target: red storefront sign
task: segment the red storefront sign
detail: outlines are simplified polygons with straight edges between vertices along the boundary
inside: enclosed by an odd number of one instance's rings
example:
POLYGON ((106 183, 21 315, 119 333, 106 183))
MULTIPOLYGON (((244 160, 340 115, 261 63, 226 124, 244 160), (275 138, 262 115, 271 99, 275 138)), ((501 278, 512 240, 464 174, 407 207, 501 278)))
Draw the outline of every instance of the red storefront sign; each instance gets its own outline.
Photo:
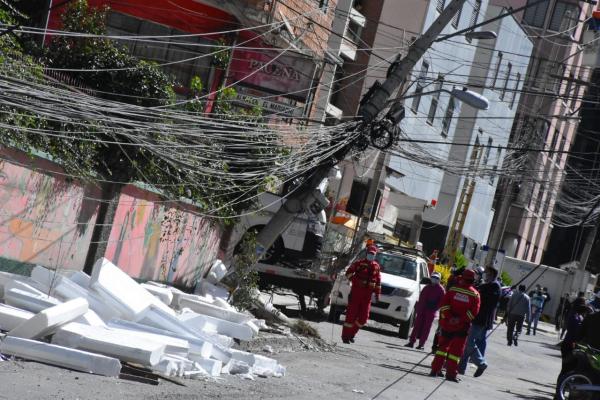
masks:
POLYGON ((311 86, 316 65, 311 59, 296 53, 287 52, 283 55, 280 51, 258 50, 240 50, 236 49, 233 54, 229 72, 229 83, 238 82, 243 85, 254 87, 267 91, 303 101, 305 101, 311 90, 311 86))

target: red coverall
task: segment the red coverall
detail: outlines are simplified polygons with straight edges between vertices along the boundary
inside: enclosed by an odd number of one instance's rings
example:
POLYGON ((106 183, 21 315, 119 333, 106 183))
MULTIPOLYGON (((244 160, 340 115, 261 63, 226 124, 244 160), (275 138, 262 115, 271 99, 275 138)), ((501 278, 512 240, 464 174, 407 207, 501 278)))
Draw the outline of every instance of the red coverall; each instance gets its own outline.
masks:
POLYGON ((347 270, 346 274, 351 280, 351 289, 350 296, 346 312, 346 317, 342 332, 342 340, 353 339, 359 329, 365 325, 369 317, 371 302, 372 293, 375 293, 378 299, 381 292, 381 284, 380 265, 375 261, 368 261, 366 258, 355 262, 347 270))
POLYGON ((422 290, 418 301, 415 307, 416 316, 414 326, 409 341, 410 344, 414 344, 418 337, 419 340, 419 347, 423 347, 427 340, 436 313, 440 305, 445 294, 445 291, 442 285, 438 284, 427 284, 422 290))
POLYGON ((432 373, 439 374, 446 361, 446 378, 456 378, 457 375, 458 363, 463 354, 468 333, 471 322, 479 312, 480 302, 479 292, 469 284, 466 284, 461 281, 458 285, 451 288, 444 296, 440 310, 440 325, 441 331, 438 337, 438 347, 432 365, 432 373))

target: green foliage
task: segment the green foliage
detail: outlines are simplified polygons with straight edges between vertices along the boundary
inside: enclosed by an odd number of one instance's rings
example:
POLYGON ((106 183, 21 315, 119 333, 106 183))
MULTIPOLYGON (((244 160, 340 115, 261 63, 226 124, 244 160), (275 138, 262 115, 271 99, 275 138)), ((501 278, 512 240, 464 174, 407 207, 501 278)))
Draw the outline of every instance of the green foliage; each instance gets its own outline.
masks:
POLYGON ((258 261, 256 251, 256 233, 252 231, 248 231, 243 237, 240 243, 237 245, 233 262, 235 270, 235 277, 234 279, 236 287, 232 295, 232 304, 238 308, 246 310, 252 308, 256 296, 258 285, 258 273, 251 267, 258 261))
POLYGON ((511 286, 513 281, 511 276, 505 271, 502 271, 500 275, 500 279, 502 283, 503 286, 511 286))
POLYGON ((215 46, 212 51, 213 55, 213 60, 212 58, 213 63, 217 68, 224 69, 228 66, 230 59, 231 55, 231 51, 227 48, 222 47, 228 45, 223 38, 219 38, 215 46))

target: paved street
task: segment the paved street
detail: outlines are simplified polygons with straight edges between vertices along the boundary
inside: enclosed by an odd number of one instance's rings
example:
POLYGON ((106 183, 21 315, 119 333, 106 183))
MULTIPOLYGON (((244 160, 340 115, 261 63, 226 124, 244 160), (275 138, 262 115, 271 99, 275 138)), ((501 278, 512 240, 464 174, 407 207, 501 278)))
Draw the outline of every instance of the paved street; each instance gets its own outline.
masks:
POLYGON ((209 382, 185 380, 187 388, 163 381, 156 386, 89 375, 29 362, 0 362, 0 374, 4 375, 3 384, 4 390, 0 398, 45 399, 194 399, 198 398, 255 399, 401 399, 405 400, 440 399, 551 399, 553 384, 560 368, 559 350, 552 346, 557 341, 554 334, 540 333, 536 336, 523 336, 518 348, 505 346, 505 326, 500 326, 492 336, 487 355, 490 367, 481 378, 472 378, 473 368, 469 369, 462 382, 458 384, 427 376, 432 357, 425 352, 404 348, 405 341, 397 338, 391 325, 381 325, 360 332, 354 345, 339 344, 341 325, 320 322, 313 324, 327 342, 338 342, 329 353, 312 351, 281 353, 273 355, 287 367, 287 375, 282 379, 273 378, 250 381, 233 376, 209 382))

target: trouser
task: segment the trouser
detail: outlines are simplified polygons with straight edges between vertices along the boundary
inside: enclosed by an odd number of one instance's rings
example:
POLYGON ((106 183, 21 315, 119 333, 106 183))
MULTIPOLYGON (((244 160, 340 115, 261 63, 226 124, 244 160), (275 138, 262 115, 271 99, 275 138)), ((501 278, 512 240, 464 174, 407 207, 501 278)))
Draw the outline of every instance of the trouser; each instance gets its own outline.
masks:
POLYGON ((529 334, 531 331, 531 327, 533 324, 533 331, 534 335, 536 334, 537 326, 542 313, 542 309, 541 308, 537 308, 532 312, 532 316, 528 324, 527 333, 529 334))
POLYGON ((524 319, 524 315, 509 314, 507 322, 507 339, 508 343, 512 344, 513 338, 517 339, 522 330, 524 319), (516 327, 516 332, 514 331, 516 327))
POLYGON ((419 346, 423 346, 427 340, 431 329, 432 324, 435 318, 435 311, 423 311, 418 313, 415 319, 414 326, 408 343, 414 344, 417 339, 419 340, 419 346))
POLYGON ((432 365, 432 371, 436 373, 440 372, 445 362, 446 364, 446 378, 455 378, 457 375, 458 364, 463 354, 467 337, 467 332, 446 332, 442 330, 438 337, 438 346, 432 365))
POLYGON ((486 364, 483 353, 485 352, 485 346, 482 353, 481 345, 486 342, 486 338, 487 330, 485 326, 472 324, 466 343, 466 347, 458 366, 458 370, 462 373, 464 373, 469 359, 478 367, 482 365, 486 364))
POLYGON ((350 297, 346 311, 346 317, 342 332, 342 339, 350 339, 354 338, 359 329, 366 324, 369 317, 372 293, 372 289, 368 288, 356 287, 353 286, 351 290, 350 297))

